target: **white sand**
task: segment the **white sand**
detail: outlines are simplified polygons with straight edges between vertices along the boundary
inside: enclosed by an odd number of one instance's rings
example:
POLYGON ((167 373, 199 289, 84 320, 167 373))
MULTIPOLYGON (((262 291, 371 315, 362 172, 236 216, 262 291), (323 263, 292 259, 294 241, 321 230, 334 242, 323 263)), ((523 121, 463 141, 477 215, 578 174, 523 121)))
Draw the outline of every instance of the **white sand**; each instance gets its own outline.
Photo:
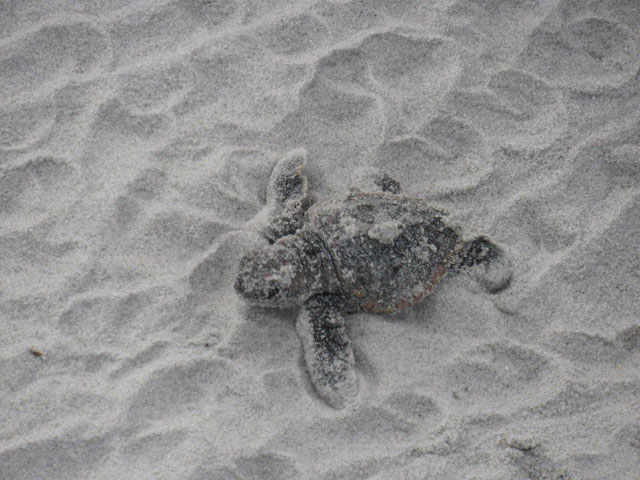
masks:
POLYGON ((640 4, 637 0, 541 1, 245 1, 5 0, 0 9, 0 479, 244 479, 478 479, 639 479, 640 469, 640 4), (327 407, 310 387, 294 325, 296 312, 249 309, 230 288, 239 256, 261 241, 256 232, 265 202, 265 185, 275 161, 293 148, 307 149, 309 184, 315 198, 346 192, 354 168, 375 165, 397 178, 407 193, 443 203, 470 236, 484 232, 508 250, 516 269, 512 287, 492 296, 460 277, 450 279, 421 304, 394 317, 355 315, 348 320, 361 386, 357 402, 340 412, 327 407))

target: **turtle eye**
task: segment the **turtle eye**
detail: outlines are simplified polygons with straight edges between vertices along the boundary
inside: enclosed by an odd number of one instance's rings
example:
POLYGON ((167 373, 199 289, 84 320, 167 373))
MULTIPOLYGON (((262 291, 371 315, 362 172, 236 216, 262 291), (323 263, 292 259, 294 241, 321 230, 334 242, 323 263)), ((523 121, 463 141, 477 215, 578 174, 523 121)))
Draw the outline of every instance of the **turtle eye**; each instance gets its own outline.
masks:
POLYGON ((280 291, 280 288, 276 286, 269 288, 267 292, 267 299, 270 299, 277 295, 280 291))

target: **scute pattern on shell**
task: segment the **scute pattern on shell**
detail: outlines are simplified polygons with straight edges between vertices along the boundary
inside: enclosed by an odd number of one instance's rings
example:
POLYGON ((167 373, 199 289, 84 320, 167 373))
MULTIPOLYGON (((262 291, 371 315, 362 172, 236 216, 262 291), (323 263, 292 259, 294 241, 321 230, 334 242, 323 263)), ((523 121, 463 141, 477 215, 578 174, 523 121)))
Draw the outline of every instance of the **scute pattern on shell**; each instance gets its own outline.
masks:
POLYGON ((456 259, 462 244, 456 231, 445 224, 443 213, 428 206, 426 202, 397 195, 357 193, 349 196, 346 200, 327 200, 314 205, 307 213, 303 229, 315 232, 324 242, 332 256, 344 296, 354 302, 365 311, 373 313, 390 313, 414 304, 430 293, 438 281, 443 278, 456 259))

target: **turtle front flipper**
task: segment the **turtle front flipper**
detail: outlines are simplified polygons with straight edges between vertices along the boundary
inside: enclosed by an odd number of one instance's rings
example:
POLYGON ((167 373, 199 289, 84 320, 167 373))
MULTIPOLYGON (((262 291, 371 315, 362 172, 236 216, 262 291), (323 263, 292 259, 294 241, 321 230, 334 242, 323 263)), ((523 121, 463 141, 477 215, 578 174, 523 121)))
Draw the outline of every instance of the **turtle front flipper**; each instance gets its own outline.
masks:
POLYGON ((509 285, 512 275, 512 268, 510 260, 502 248, 497 245, 484 236, 480 236, 470 241, 464 242, 459 258, 453 267, 453 271, 467 270, 474 278, 481 285, 490 293, 497 293, 504 289, 509 285))
POLYGON ((344 325, 344 320, 339 310, 339 304, 334 296, 329 294, 321 294, 310 298, 305 303, 297 319, 297 332, 302 341, 307 371, 318 394, 332 407, 338 409, 344 408, 356 395, 358 390, 356 373, 354 367, 355 361, 350 341, 347 336, 344 325))
POLYGON ((302 149, 297 149, 290 152, 276 164, 272 172, 267 189, 267 206, 269 210, 269 224, 263 232, 269 240, 274 241, 286 235, 295 233, 302 225, 305 211, 310 203, 308 193, 307 179, 302 172, 306 162, 306 152, 302 149))
POLYGON ((351 185, 350 189, 355 192, 366 193, 378 192, 383 193, 398 194, 401 190, 399 182, 385 172, 374 167, 364 167, 356 170, 351 177, 351 185))

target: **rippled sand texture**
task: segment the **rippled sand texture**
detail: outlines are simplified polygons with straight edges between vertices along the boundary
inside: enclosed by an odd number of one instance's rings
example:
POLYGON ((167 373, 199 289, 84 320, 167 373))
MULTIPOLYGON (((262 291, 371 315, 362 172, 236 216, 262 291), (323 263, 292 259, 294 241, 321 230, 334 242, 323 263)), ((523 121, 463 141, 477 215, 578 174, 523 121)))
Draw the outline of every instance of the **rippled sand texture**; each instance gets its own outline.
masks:
POLYGON ((273 0, 0 1, 0 479, 185 479, 189 480, 386 479, 637 479, 640 459, 640 9, 638 0, 572 1, 285 1, 273 0), (507 249, 516 267, 512 288, 491 297, 460 277, 447 280, 435 296, 395 317, 357 315, 348 320, 362 387, 355 405, 335 412, 318 399, 305 373, 293 313, 249 309, 230 288, 239 256, 262 241, 256 231, 264 212, 266 182, 276 160, 293 148, 307 149, 309 185, 315 197, 346 192, 354 168, 372 166, 386 170, 403 183, 404 191, 443 203, 470 235, 484 231, 507 249))

